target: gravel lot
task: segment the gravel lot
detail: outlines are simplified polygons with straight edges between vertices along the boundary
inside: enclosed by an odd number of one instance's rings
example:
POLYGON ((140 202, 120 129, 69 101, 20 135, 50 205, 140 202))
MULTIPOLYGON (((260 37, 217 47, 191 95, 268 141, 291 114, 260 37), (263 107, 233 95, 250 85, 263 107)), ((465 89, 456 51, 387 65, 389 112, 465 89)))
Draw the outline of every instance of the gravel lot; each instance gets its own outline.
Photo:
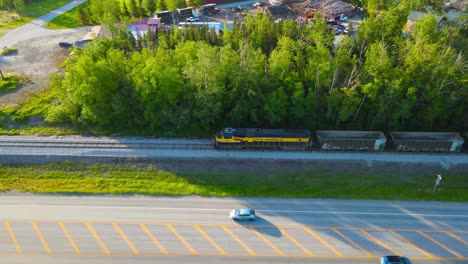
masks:
POLYGON ((17 48, 19 52, 13 56, 0 56, 0 67, 4 73, 14 73, 23 75, 29 78, 30 82, 8 93, 0 95, 0 106, 5 107, 15 107, 32 95, 36 94, 46 87, 49 82, 51 74, 58 71, 58 66, 66 57, 70 52, 57 46, 59 41, 68 41, 73 42, 82 38, 87 31, 87 27, 75 29, 53 30, 46 29, 43 25, 47 22, 86 0, 70 0, 69 3, 24 25, 6 32, 2 32, 4 36, 0 38, 0 47, 17 48))
POLYGON ((51 74, 57 72, 59 64, 69 55, 70 51, 58 46, 58 42, 63 41, 73 42, 82 38, 87 33, 87 27, 65 31, 61 34, 60 31, 53 32, 57 34, 22 41, 13 46, 18 49, 18 53, 13 56, 0 56, 0 66, 4 74, 11 73, 21 74, 27 76, 31 81, 17 89, 7 93, 0 95, 0 105, 3 107, 14 107, 32 95, 36 94, 46 87, 50 80, 51 74))

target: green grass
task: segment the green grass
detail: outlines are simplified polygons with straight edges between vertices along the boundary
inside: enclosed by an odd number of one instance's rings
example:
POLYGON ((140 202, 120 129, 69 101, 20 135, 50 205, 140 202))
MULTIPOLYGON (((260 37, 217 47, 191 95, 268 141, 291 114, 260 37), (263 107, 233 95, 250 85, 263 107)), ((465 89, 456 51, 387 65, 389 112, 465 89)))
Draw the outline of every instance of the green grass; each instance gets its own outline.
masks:
POLYGON ((4 79, 3 78, 2 80, 0 76, 0 95, 4 93, 15 89, 19 86, 20 82, 20 78, 18 76, 12 75, 6 75, 4 79))
MULTIPOLYGON (((50 124, 29 125, 27 120, 31 117, 39 117, 45 115, 53 101, 55 94, 51 89, 46 89, 40 93, 31 96, 19 105, 12 107, 4 107, 0 108, 0 135, 65 135, 80 134, 78 131, 66 125, 50 124), (8 125, 8 129, 5 128, 7 123, 8 125)), ((20 77, 16 76, 21 84, 30 80, 28 78, 21 76, 20 77)), ((0 87, 0 96, 3 91, 0 87)))
POLYGON ((9 12, 3 11, 0 15, 0 29, 6 29, 15 28, 25 24, 64 5, 71 2, 71 0, 38 0, 40 1, 35 1, 31 3, 26 4, 25 9, 22 14, 22 21, 16 12, 9 12), (14 17, 14 19, 11 18, 14 17))
POLYGON ((256 196, 279 197, 297 197, 375 199, 428 200, 461 201, 468 201, 468 186, 467 175, 444 175, 444 180, 436 193, 431 193, 434 182, 434 175, 370 175, 345 173, 341 174, 321 173, 283 174, 259 173, 254 175, 248 174, 210 174, 199 172, 194 172, 190 174, 179 174, 160 170, 150 165, 99 164, 87 165, 69 162, 29 166, 14 166, 0 165, 0 191, 12 191, 46 193, 124 194, 177 195, 224 196, 256 196))
MULTIPOLYGON (((79 8, 75 7, 70 10, 53 19, 45 24, 46 28, 51 29, 60 29, 73 28, 91 25, 89 24, 83 24, 79 23, 77 18, 78 16, 78 9, 79 8)), ((86 3, 82 4, 82 8, 84 8, 90 2, 84 2, 86 3)))

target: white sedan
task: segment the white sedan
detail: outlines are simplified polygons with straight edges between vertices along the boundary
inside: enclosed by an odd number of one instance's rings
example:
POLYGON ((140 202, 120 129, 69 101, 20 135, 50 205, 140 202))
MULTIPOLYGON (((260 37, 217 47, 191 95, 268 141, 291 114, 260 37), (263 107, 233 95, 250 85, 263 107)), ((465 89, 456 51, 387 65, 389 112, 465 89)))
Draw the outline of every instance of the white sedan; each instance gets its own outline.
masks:
POLYGON ((254 210, 250 209, 235 209, 237 210, 232 210, 229 215, 231 219, 236 220, 255 220, 256 217, 255 212, 254 210))

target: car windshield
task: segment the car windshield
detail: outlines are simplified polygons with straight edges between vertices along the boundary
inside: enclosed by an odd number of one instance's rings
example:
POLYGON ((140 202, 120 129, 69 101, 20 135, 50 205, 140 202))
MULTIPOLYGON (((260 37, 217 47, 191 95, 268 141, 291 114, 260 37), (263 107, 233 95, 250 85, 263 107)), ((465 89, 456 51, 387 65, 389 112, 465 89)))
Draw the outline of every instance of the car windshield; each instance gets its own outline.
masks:
POLYGON ((239 215, 240 214, 240 210, 235 210, 235 215, 239 215))

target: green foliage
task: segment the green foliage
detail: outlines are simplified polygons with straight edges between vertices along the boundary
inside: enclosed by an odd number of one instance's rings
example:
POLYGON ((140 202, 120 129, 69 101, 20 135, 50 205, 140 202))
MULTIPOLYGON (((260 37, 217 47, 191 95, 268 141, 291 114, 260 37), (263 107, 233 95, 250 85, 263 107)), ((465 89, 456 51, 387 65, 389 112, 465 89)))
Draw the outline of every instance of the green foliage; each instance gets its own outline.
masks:
POLYGON ((0 94, 2 94, 11 90, 12 90, 16 89, 19 85, 20 83, 20 79, 18 76, 12 75, 8 75, 4 77, 6 78, 0 78, 0 94))
POLYGON ((1 50, 0 55, 2 55, 6 56, 15 54, 19 51, 18 50, 17 48, 5 48, 1 50))
POLYGON ((74 28, 82 26, 91 25, 89 10, 88 6, 89 2, 84 2, 86 3, 80 4, 66 12, 58 16, 46 23, 46 27, 50 29, 59 29, 74 28))
MULTIPOLYGON (((411 38, 405 38, 401 31, 406 21, 408 2, 398 5, 386 3, 391 7, 375 13, 362 23, 356 38, 344 37, 338 45, 333 44, 334 36, 323 19, 317 18, 309 24, 300 24, 287 20, 276 23, 263 13, 247 17, 245 21, 236 21, 231 30, 217 34, 207 28, 172 29, 168 32, 135 37, 120 26, 108 23, 112 38, 97 41, 72 56, 67 66, 67 72, 54 82, 57 101, 47 111, 46 118, 47 122, 69 122, 82 127, 94 127, 101 130, 136 131, 143 134, 179 135, 183 133, 209 134, 223 126, 306 128, 313 129, 400 130, 459 130, 468 129, 465 121, 468 102, 463 44, 463 32, 453 26, 438 31, 434 17, 429 15, 417 23, 411 38)), ((136 9, 147 10, 149 3, 121 0, 114 11, 103 9, 116 19, 123 10, 134 13, 136 9)))
MULTIPOLYGON (((34 1, 14 0, 0 0, 0 9, 9 9, 14 10, 18 15, 18 9, 21 14, 21 18, 10 21, 1 24, 0 29, 8 29, 17 27, 29 22, 30 22, 36 18, 48 13, 53 10, 58 8, 70 2, 70 0, 38 0, 34 1), (22 4, 23 1, 24 7, 22 4)), ((10 14, 13 15, 13 13, 10 14)))

